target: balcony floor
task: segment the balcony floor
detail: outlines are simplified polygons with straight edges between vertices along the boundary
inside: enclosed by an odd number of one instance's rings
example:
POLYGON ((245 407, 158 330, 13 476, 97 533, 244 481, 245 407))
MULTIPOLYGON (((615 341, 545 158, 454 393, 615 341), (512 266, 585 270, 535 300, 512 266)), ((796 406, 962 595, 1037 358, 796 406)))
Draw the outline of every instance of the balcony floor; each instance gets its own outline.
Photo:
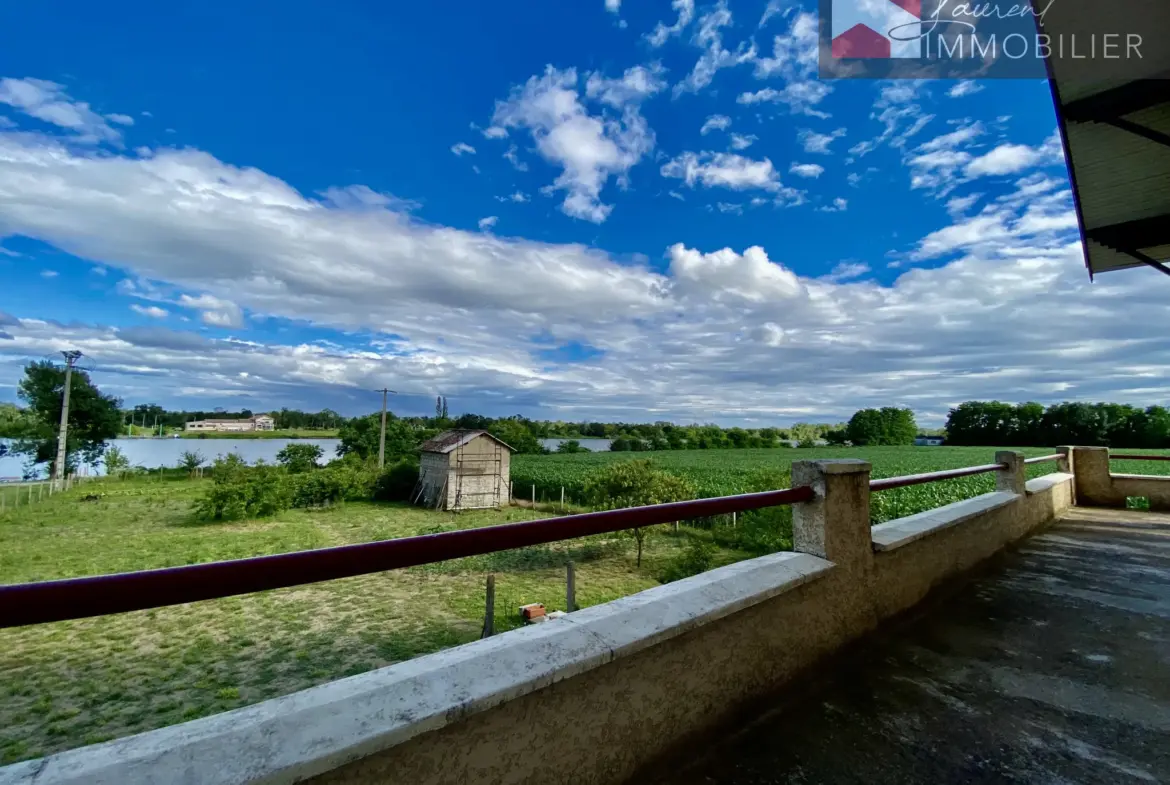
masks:
POLYGON ((1077 508, 1051 528, 998 558, 993 567, 922 616, 868 642, 863 653, 838 664, 816 691, 786 699, 782 707, 718 741, 661 782, 712 785, 761 785, 765 783, 1053 783, 1127 783, 1170 782, 1170 515, 1077 508))

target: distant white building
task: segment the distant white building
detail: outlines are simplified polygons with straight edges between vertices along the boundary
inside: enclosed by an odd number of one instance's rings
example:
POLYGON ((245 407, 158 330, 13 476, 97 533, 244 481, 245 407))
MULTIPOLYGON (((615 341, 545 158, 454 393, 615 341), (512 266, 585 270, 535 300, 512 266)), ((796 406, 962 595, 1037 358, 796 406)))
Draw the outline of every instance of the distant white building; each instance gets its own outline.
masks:
POLYGON ((211 419, 186 422, 185 431, 236 432, 269 431, 274 430, 275 423, 274 418, 266 414, 261 414, 245 419, 211 419))

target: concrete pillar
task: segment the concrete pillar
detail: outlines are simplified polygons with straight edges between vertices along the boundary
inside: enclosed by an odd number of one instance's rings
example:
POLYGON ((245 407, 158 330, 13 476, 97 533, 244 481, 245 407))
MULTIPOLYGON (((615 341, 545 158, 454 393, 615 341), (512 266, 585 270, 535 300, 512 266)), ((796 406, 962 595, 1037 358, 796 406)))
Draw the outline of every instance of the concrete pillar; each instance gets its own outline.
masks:
POLYGON ((994 461, 1003 467, 996 473, 996 491, 1013 493, 1019 495, 1024 495, 1026 491, 1025 487, 1026 477, 1024 459, 1024 454, 1013 451, 996 451, 994 461))
POLYGON ((1056 448, 1056 452, 1062 456, 1057 462, 1057 467, 1058 471, 1066 473, 1073 473, 1074 470, 1072 461, 1073 447, 1065 445, 1056 448))
POLYGON ((1077 504, 1083 506, 1112 507, 1125 507, 1125 498, 1115 491, 1110 473, 1109 449, 1105 447, 1085 447, 1075 446, 1072 451, 1072 464, 1074 471, 1077 504))
POLYGON ((793 462, 791 469, 792 487, 811 486, 816 494, 813 501, 793 505, 793 539, 795 551, 815 555, 833 562, 850 572, 857 571, 866 572, 871 569, 873 557, 870 524, 869 487, 871 464, 862 460, 844 459, 840 460, 803 460, 793 462))

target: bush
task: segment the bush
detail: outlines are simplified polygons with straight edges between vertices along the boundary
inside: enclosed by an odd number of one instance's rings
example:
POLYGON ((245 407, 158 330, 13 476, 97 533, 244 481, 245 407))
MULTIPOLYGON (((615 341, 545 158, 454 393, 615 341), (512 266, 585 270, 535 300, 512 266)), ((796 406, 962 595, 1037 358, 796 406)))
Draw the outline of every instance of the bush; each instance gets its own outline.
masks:
POLYGON ((310 471, 319 467, 318 463, 323 455, 323 450, 319 445, 290 443, 283 448, 276 454, 276 459, 289 473, 296 474, 310 471))
POLYGON ((204 464, 206 460, 202 454, 197 451, 184 451, 180 456, 177 468, 183 469, 192 477, 200 466, 204 464))
POLYGON ((110 445, 105 452, 103 462, 106 475, 111 477, 125 475, 130 469, 130 463, 124 452, 116 446, 110 445))
POLYGON ((559 443, 556 449, 556 452, 562 454, 572 454, 588 452, 590 451, 583 447, 578 440, 569 439, 559 443))
POLYGON ((373 494, 375 479, 374 473, 362 465, 337 461, 320 470, 290 475, 288 479, 291 490, 291 506, 296 507, 317 507, 344 501, 369 500, 373 494))
POLYGON ((410 459, 405 459, 387 468, 378 477, 374 486, 373 499, 380 501, 410 501, 418 482, 420 467, 418 462, 410 459))
POLYGON ((272 515, 290 506, 292 497, 287 474, 281 468, 258 461, 255 466, 249 467, 236 454, 215 460, 213 483, 204 497, 196 505, 196 514, 205 519, 218 520, 234 520, 272 515))
POLYGON ((692 538, 683 550, 666 565, 660 577, 662 583, 672 582, 704 572, 711 568, 716 554, 716 549, 713 544, 697 539, 692 538))

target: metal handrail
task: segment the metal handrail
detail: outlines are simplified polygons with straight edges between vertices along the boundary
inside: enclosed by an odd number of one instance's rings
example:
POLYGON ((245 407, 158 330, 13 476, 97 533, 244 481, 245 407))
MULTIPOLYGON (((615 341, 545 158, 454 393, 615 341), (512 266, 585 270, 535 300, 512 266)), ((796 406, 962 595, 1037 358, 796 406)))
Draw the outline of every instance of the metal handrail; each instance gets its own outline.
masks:
POLYGON ((1056 461, 1066 457, 1064 454, 1058 453, 1055 454, 1030 458, 1025 459, 1024 463, 1028 465, 1051 461, 1056 461))
POLYGON ((1134 454, 1110 454, 1109 457, 1112 460, 1130 460, 1153 461, 1170 461, 1170 455, 1134 454))
POLYGON ((0 628, 92 617, 212 599, 350 577, 640 527, 809 501, 816 495, 810 486, 788 489, 597 512, 375 542, 162 569, 12 585, 0 585, 0 628))
POLYGON ((870 480, 870 492, 876 492, 905 487, 993 472, 1005 468, 1004 465, 998 463, 971 467, 898 477, 870 480))

